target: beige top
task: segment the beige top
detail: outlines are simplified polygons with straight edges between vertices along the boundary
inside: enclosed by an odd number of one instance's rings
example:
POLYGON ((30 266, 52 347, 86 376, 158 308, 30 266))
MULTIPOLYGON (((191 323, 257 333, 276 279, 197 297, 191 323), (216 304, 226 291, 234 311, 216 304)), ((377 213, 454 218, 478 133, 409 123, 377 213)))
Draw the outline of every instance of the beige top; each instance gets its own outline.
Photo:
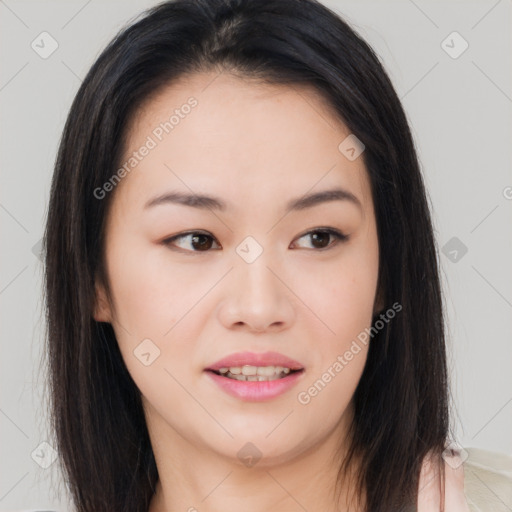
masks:
MULTIPOLYGON (((445 457, 445 505, 444 512, 512 512, 512 457, 504 454, 496 453, 475 448, 459 449, 453 456, 445 457)), ((421 471, 418 499, 418 512, 431 512, 440 510, 440 493, 438 480, 432 466, 427 461, 421 471)))

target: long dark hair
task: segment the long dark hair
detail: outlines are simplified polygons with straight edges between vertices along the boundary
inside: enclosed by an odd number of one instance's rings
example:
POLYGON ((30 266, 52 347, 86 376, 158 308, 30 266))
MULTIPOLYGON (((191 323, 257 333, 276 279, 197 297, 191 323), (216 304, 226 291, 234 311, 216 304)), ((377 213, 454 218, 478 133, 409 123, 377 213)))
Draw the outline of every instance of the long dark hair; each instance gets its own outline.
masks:
POLYGON ((156 92, 185 74, 208 71, 226 72, 272 84, 312 86, 365 147, 363 156, 370 180, 377 223, 380 255, 379 290, 385 304, 399 303, 403 310, 371 339, 366 366, 354 396, 355 414, 347 457, 340 461, 339 481, 351 461, 360 460, 356 489, 369 512, 415 510, 421 464, 429 453, 440 463, 449 433, 448 394, 443 311, 438 262, 429 207, 414 144, 404 111, 389 79, 373 49, 335 13, 315 0, 175 0, 155 6, 117 35, 94 63, 74 99, 61 139, 53 177, 44 241, 48 371, 51 423, 67 485, 79 512, 147 511, 159 476, 145 421, 140 394, 121 357, 112 326, 93 320, 96 278, 109 290, 104 263, 104 236, 105 220, 113 193, 100 200, 93 192, 110 179, 120 164, 127 126, 135 111, 156 92))

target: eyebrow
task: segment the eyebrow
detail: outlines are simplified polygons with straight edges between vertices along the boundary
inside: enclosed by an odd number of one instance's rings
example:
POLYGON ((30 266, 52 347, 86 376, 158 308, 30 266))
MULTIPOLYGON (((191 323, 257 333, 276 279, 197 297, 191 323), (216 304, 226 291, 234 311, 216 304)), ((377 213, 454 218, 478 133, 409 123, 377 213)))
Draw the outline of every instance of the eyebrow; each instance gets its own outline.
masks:
MULTIPOLYGON (((226 202, 217 197, 198 194, 191 194, 180 192, 168 192, 151 199, 145 204, 144 209, 165 204, 179 204, 200 209, 207 209, 225 211, 228 207, 226 202)), ((298 211, 310 208, 326 202, 337 201, 350 201, 362 210, 362 205, 358 198, 353 194, 345 189, 338 188, 336 189, 326 190, 305 195, 299 198, 292 200, 287 203, 287 211, 298 211)))

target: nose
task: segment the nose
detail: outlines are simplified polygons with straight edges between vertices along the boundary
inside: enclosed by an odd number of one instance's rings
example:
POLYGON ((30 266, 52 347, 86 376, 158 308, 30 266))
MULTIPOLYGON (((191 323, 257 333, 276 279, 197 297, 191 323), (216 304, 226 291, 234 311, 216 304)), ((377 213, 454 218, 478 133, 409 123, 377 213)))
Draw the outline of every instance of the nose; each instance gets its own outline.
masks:
POLYGON ((235 262, 235 268, 230 273, 229 280, 223 292, 223 298, 218 311, 219 319, 226 328, 231 329, 246 330, 250 332, 278 332, 288 328, 292 325, 295 318, 295 310, 293 302, 292 283, 288 282, 292 279, 264 251, 254 262, 248 263, 242 259, 235 262))

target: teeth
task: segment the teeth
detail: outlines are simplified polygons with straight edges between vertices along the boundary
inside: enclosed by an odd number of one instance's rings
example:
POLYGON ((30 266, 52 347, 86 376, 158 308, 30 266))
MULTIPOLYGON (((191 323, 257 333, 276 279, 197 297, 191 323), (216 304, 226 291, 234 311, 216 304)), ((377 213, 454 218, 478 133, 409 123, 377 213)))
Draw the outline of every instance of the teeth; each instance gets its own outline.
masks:
POLYGON ((258 367, 250 365, 245 365, 241 367, 224 367, 219 369, 218 372, 223 376, 237 380, 250 381, 264 381, 275 380, 283 377, 290 373, 290 368, 278 366, 270 366, 258 367))
POLYGON ((246 365, 245 364, 242 368, 242 374, 246 376, 255 376, 257 373, 258 368, 254 366, 246 365))
POLYGON ((257 370, 257 375, 261 376, 265 376, 269 377, 275 374, 277 369, 273 367, 258 367, 257 370))

